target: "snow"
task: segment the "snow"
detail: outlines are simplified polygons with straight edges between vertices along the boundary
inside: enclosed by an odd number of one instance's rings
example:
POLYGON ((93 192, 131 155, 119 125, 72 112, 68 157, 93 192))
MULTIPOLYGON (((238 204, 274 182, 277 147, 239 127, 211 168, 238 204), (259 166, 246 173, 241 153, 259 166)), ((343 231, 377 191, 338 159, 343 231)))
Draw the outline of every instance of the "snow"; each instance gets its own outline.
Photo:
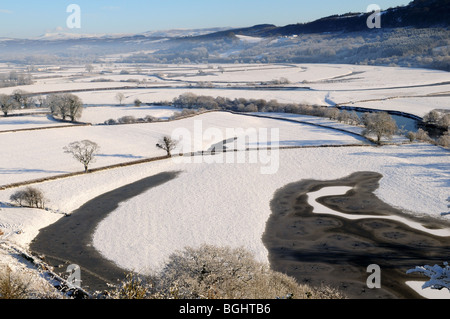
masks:
POLYGON ((124 116, 133 116, 137 118, 143 118, 147 116, 151 116, 161 120, 166 120, 168 119, 177 112, 180 112, 181 110, 173 107, 167 106, 147 106, 135 107, 131 105, 123 106, 98 106, 92 105, 84 108, 82 116, 79 121, 95 124, 102 124, 106 121, 110 119, 116 120, 124 116))
POLYGON ((385 219, 398 221, 403 223, 414 229, 431 234, 435 236, 446 237, 450 237, 450 229, 430 229, 426 227, 419 223, 408 220, 408 219, 397 216, 390 216, 368 215, 359 215, 341 213, 333 210, 319 203, 316 199, 327 196, 343 195, 353 188, 351 187, 328 187, 319 190, 315 192, 308 193, 309 200, 308 202, 314 209, 314 213, 325 214, 329 214, 353 220, 365 219, 369 219, 373 218, 378 219, 385 219))
POLYGON ((25 129, 44 128, 59 126, 70 125, 70 123, 64 123, 56 121, 46 115, 38 114, 34 115, 14 116, 4 117, 0 117, 0 132, 5 131, 25 129))
POLYGON ((275 99, 283 103, 303 103, 325 105, 332 105, 339 103, 372 108, 408 112, 421 117, 433 109, 449 109, 448 94, 450 88, 448 72, 433 70, 393 67, 355 65, 305 64, 274 65, 270 64, 204 65, 139 65, 139 73, 135 65, 108 63, 104 65, 95 65, 94 73, 87 73, 84 65, 76 66, 62 66, 58 69, 42 67, 45 72, 34 72, 36 83, 31 85, 8 88, 0 88, 0 93, 9 94, 16 89, 22 89, 29 92, 38 93, 66 90, 87 90, 75 93, 88 105, 112 105, 117 104, 115 96, 119 91, 127 95, 126 103, 130 105, 137 96, 145 103, 169 101, 187 91, 200 95, 222 96, 232 98, 262 98, 268 100, 275 99), (240 86, 250 84, 258 86, 262 82, 269 82, 285 78, 290 82, 289 86, 307 87, 311 90, 270 90, 254 90, 232 89, 236 85, 240 86), (198 82, 212 82, 221 89, 187 89, 186 86, 198 82), (129 79, 145 80, 145 86, 142 82, 138 90, 135 83, 123 82, 129 79), (100 78, 105 78, 113 82, 90 82, 100 78), (168 75, 165 79, 154 76, 161 73, 168 75), (127 75, 119 74, 122 70, 130 71, 127 75), (112 90, 94 91, 107 88, 112 90), (205 74, 199 74, 199 70, 203 70, 205 74), (101 74, 104 70, 109 73, 101 74), (171 87, 162 88, 162 85, 171 87))
POLYGON ((425 283, 426 282, 414 281, 407 281, 406 284, 423 297, 429 299, 450 299, 450 293, 448 293, 445 289, 443 290, 439 290, 428 288, 422 289, 422 287, 425 283))
POLYGON ((279 129, 281 146, 319 145, 326 144, 359 144, 363 142, 351 135, 345 135, 332 130, 300 124, 288 123, 273 119, 256 118, 220 112, 211 112, 191 118, 170 122, 158 122, 145 124, 85 126, 60 129, 54 129, 29 132, 18 132, 14 134, 0 135, 0 144, 3 149, 8 149, 7 155, 0 157, 0 184, 4 185, 33 179, 80 171, 81 164, 72 159, 70 155, 64 153, 63 148, 72 142, 87 139, 97 143, 101 147, 96 161, 90 167, 95 168, 152 157, 164 156, 165 152, 154 147, 162 136, 174 134, 178 131, 187 132, 192 148, 183 150, 187 152, 192 152, 209 149, 209 147, 225 139, 235 137, 226 135, 227 129, 242 129, 244 132, 253 128, 266 128, 269 134, 272 129, 279 129), (212 132, 211 136, 206 135, 213 129, 219 130, 220 134, 212 132))
POLYGON ((6 239, 20 246, 25 247, 29 244, 34 237, 38 234, 40 229, 45 227, 57 221, 61 216, 63 215, 44 210, 14 207, 10 207, 0 204, 0 230, 4 233, 0 237, 0 241, 6 239))
MULTIPOLYGON (((186 246, 198 246, 204 243, 248 248, 260 261, 268 262, 267 252, 261 240, 267 220, 271 213, 269 205, 275 191, 289 183, 305 179, 329 180, 345 177, 357 171, 376 171, 384 176, 376 193, 383 201, 414 215, 427 215, 448 220, 450 216, 439 216, 448 210, 446 201, 450 190, 450 168, 448 150, 427 144, 374 147, 368 146, 329 148, 309 148, 246 152, 245 162, 228 162, 225 153, 212 156, 166 160, 102 171, 35 184, 48 198, 49 211, 12 207, 4 204, 16 189, 0 190, 0 241, 10 242, 25 248, 42 228, 57 221, 65 213, 70 213, 94 197, 145 177, 168 171, 182 171, 177 178, 123 203, 100 224, 94 235, 94 246, 107 258, 126 268, 146 273, 158 270, 171 253, 186 246), (262 174, 262 168, 271 166, 275 169, 275 174, 262 174)), ((274 99, 282 103, 289 102, 327 105, 353 101, 355 106, 398 110, 422 116, 431 109, 449 109, 448 98, 429 95, 448 92, 450 85, 419 86, 448 81, 448 73, 429 70, 343 65, 304 65, 280 66, 270 65, 225 65, 223 74, 214 68, 215 75, 199 76, 198 69, 205 66, 142 66, 149 75, 161 72, 176 76, 170 80, 207 81, 238 83, 268 81, 285 77, 295 85, 312 87, 310 91, 302 90, 280 91, 229 89, 135 88, 135 84, 119 82, 125 78, 116 74, 125 68, 132 70, 136 66, 108 65, 115 72, 108 77, 115 82, 89 82, 93 79, 109 76, 97 74, 87 75, 83 66, 65 66, 38 74, 49 76, 21 89, 37 93, 60 90, 112 88, 116 90, 77 92, 87 106, 81 121, 98 123, 128 115, 143 117, 148 114, 164 120, 178 110, 168 107, 145 106, 138 108, 129 106, 137 96, 145 103, 168 101, 188 91, 198 95, 274 99), (116 92, 124 92, 127 106, 116 106, 116 92), (130 89, 120 90, 124 85, 130 85, 130 89)), ((218 112, 212 112, 191 118, 170 122, 110 126, 98 125, 0 134, 0 185, 80 171, 82 166, 63 151, 63 147, 76 140, 89 139, 101 145, 100 153, 92 168, 164 155, 155 145, 160 137, 182 131, 188 134, 192 151, 207 150, 213 145, 233 136, 226 135, 228 129, 243 129, 244 133, 253 128, 279 129, 279 146, 307 146, 359 144, 365 143, 354 135, 304 124, 218 112), (216 134, 204 134, 214 128, 216 134)), ((44 115, 26 115, 21 117, 0 118, 0 131, 12 129, 49 127, 55 124, 44 115)), ((323 119, 299 115, 267 113, 261 115, 319 124, 360 133, 362 129, 323 119)), ((1 252, 0 263, 14 264, 11 258, 1 252)), ((0 88, 0 93, 11 93, 16 88, 0 88)), ((408 283, 417 291, 417 283, 408 283)), ((258 140, 265 146, 267 139, 258 140)))
POLYGON ((244 246, 255 254, 260 261, 267 261, 267 252, 261 240, 265 227, 265 222, 271 214, 269 203, 275 191, 288 183, 310 178, 327 180, 344 177, 356 171, 370 170, 382 173, 384 177, 376 194, 383 200, 393 205, 418 214, 437 216, 446 209, 445 201, 449 187, 443 187, 436 175, 446 178, 448 171, 437 172, 432 168, 446 165, 446 159, 441 156, 428 155, 425 160, 414 155, 431 151, 430 146, 422 145, 386 147, 382 149, 370 148, 370 155, 355 148, 307 149, 285 150, 280 153, 279 171, 273 175, 263 175, 260 171, 260 164, 206 164, 178 164, 172 168, 183 172, 178 178, 121 204, 119 208, 100 224, 94 238, 95 246, 108 258, 127 268, 142 271, 160 268, 165 259, 175 250, 185 246, 196 246, 206 243, 219 245, 244 246), (418 188, 414 186, 418 183, 424 187, 418 188))

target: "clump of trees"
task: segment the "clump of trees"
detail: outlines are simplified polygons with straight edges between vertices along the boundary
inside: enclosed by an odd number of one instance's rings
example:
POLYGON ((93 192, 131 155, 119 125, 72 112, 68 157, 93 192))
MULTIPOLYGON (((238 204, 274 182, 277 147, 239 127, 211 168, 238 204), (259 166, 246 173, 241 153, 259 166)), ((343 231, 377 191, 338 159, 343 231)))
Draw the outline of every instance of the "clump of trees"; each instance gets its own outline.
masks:
POLYGON ((432 110, 424 116, 423 120, 426 124, 435 126, 439 128, 446 129, 450 128, 450 113, 448 113, 440 112, 436 110, 432 110))
POLYGON ((72 123, 82 117, 83 103, 81 99, 77 96, 70 93, 64 94, 52 94, 47 97, 45 102, 46 106, 50 109, 51 114, 55 117, 59 117, 65 121, 68 117, 72 123))
POLYGON ((185 93, 175 98, 171 104, 175 107, 183 109, 182 114, 177 114, 171 119, 175 119, 180 117, 189 115, 186 110, 195 110, 199 111, 216 110, 225 110, 237 112, 244 112, 246 113, 261 112, 290 113, 320 117, 324 117, 351 125, 362 125, 362 119, 353 111, 341 110, 335 107, 294 103, 280 103, 276 100, 254 99, 238 98, 232 99, 222 97, 198 96, 192 93, 185 93))
POLYGON ((4 94, 0 94, 0 108, 6 117, 12 111, 18 109, 25 108, 32 108, 35 104, 35 99, 27 92, 23 90, 18 89, 13 91, 11 95, 4 94))
POLYGON ((84 141, 79 141, 71 143, 64 148, 65 153, 71 154, 72 156, 84 166, 84 172, 86 173, 88 172, 88 168, 91 163, 95 161, 95 157, 100 148, 98 144, 89 140, 82 140, 84 141))
POLYGON ((172 254, 161 272, 149 278, 140 277, 135 275, 129 275, 125 281, 111 290, 110 297, 116 299, 228 299, 274 299, 278 298, 301 299, 344 299, 345 297, 342 293, 330 287, 314 287, 298 284, 295 279, 284 274, 271 270, 269 266, 256 261, 250 252, 242 248, 232 249, 233 248, 204 245, 198 248, 187 248, 172 254))
POLYGON ((199 96, 192 93, 185 93, 173 99, 172 104, 176 108, 189 109, 220 110, 226 110, 240 112, 270 112, 289 113, 319 116, 324 117, 328 115, 328 107, 324 106, 299 104, 295 103, 280 103, 276 100, 252 99, 238 98, 232 99, 223 97, 199 96))
POLYGON ((0 87, 10 87, 22 85, 28 85, 33 84, 33 82, 32 75, 29 73, 25 73, 16 71, 12 71, 6 74, 0 74, 0 87))
POLYGON ((14 202, 20 206, 34 208, 44 209, 46 201, 44 194, 39 190, 35 188, 31 187, 27 187, 26 189, 17 191, 11 195, 10 200, 14 202))
MULTIPOLYGON (((366 129, 362 133, 368 137, 375 135, 375 142, 381 145, 383 138, 390 139, 397 133, 402 134, 395 121, 387 112, 376 112, 366 113, 361 117, 354 111, 325 106, 294 103, 280 103, 276 100, 252 99, 238 98, 232 99, 223 97, 201 96, 191 93, 185 93, 173 99, 172 105, 183 110, 173 115, 169 120, 173 120, 211 110, 228 110, 228 111, 249 113, 256 112, 268 112, 297 114, 328 118, 337 121, 351 125, 362 126, 366 129)), ((420 129, 416 132, 406 132, 406 137, 412 142, 416 140, 422 141, 446 147, 450 147, 450 136, 448 131, 444 133, 436 140, 431 139, 425 130, 420 129)), ((444 129, 448 128, 450 120, 450 114, 436 111, 431 111, 424 119, 427 123, 435 125, 444 129)), ((161 105, 167 105, 171 102, 160 102, 161 105)))
POLYGON ((136 118, 135 116, 127 115, 129 116, 124 116, 116 120, 117 119, 110 119, 104 122, 105 125, 110 125, 127 124, 146 123, 150 123, 154 122, 159 120, 158 119, 150 115, 148 115, 142 118, 136 118))

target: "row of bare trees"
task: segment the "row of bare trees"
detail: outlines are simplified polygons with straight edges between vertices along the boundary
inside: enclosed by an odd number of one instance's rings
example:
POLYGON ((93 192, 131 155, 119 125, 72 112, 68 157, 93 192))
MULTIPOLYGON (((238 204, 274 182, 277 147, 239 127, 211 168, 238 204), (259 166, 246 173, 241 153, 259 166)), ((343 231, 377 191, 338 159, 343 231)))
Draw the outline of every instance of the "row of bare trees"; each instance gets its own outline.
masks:
MULTIPOLYGON (((89 165, 95 161, 95 157, 100 149, 100 146, 96 143, 92 141, 88 140, 84 140, 71 143, 64 148, 65 153, 70 154, 75 159, 83 165, 85 173, 87 173, 89 169, 89 165)), ((168 157, 172 156, 171 152, 175 149, 178 143, 177 141, 168 136, 163 136, 160 140, 156 145, 156 147, 165 151, 166 151, 168 157)))
POLYGON ((83 102, 79 97, 71 93, 59 94, 51 94, 44 98, 42 96, 36 97, 33 96, 29 93, 22 90, 15 90, 11 95, 4 94, 0 94, 0 109, 6 117, 14 110, 23 108, 27 109, 38 104, 44 107, 48 107, 53 116, 59 117, 64 120, 69 119, 73 122, 81 118, 83 107, 83 102))

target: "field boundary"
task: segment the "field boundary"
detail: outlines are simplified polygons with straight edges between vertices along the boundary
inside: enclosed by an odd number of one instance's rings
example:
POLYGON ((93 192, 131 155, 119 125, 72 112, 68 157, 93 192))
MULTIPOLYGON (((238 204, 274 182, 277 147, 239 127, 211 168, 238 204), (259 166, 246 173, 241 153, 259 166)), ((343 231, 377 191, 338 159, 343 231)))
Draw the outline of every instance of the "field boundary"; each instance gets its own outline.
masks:
POLYGON ((240 150, 238 149, 226 150, 200 151, 183 154, 174 155, 173 157, 165 156, 155 157, 111 165, 88 170, 88 172, 81 171, 47 177, 21 182, 8 184, 0 186, 0 191, 38 184, 51 181, 94 173, 108 170, 137 165, 159 161, 166 160, 171 158, 180 157, 209 156, 225 153, 237 152, 241 152, 280 150, 302 149, 325 148, 329 148, 374 147, 374 145, 366 144, 343 144, 339 145, 328 144, 324 145, 293 146, 269 147, 248 148, 240 150))
POLYGON ((88 173, 81 171, 53 176, 37 179, 0 186, 0 191, 15 188, 37 184, 55 180, 84 175, 117 168, 135 165, 157 161, 166 159, 170 158, 167 156, 163 156, 161 157, 156 157, 121 163, 102 167, 88 170, 88 173))

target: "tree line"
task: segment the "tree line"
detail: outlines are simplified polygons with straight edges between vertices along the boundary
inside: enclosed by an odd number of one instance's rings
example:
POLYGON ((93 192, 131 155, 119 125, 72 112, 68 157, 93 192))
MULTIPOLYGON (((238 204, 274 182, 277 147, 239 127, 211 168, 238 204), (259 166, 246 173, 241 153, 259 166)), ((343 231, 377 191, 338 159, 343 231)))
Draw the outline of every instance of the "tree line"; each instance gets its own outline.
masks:
POLYGON ((29 73, 25 73, 14 71, 12 71, 6 74, 0 74, 0 87, 10 87, 22 85, 29 85, 33 83, 32 75, 29 73))
POLYGON ((83 107, 83 102, 79 97, 71 93, 59 94, 51 94, 46 97, 40 96, 35 97, 29 93, 22 90, 16 90, 11 94, 0 94, 0 109, 4 116, 8 116, 12 111, 22 109, 27 109, 35 107, 39 107, 48 108, 53 116, 56 117, 73 122, 81 118, 83 107))
MULTIPOLYGON (((225 110, 229 111, 250 113, 263 112, 286 113, 304 115, 326 118, 350 125, 355 125, 364 127, 363 134, 368 137, 375 136, 375 142, 380 144, 383 138, 390 138, 396 134, 405 134, 408 139, 422 141, 445 147, 450 147, 450 137, 448 129, 450 122, 450 113, 441 112, 434 110, 428 113, 423 119, 424 123, 438 127, 442 129, 443 134, 435 140, 429 137, 426 131, 420 129, 416 132, 401 132, 394 119, 386 112, 378 112, 366 113, 360 116, 354 111, 341 110, 335 107, 331 107, 318 105, 310 105, 298 103, 280 103, 276 100, 252 99, 238 98, 232 99, 223 97, 199 96, 192 93, 185 93, 173 99, 172 105, 183 110, 225 110)), ((165 102, 167 106, 171 102, 165 102)))

